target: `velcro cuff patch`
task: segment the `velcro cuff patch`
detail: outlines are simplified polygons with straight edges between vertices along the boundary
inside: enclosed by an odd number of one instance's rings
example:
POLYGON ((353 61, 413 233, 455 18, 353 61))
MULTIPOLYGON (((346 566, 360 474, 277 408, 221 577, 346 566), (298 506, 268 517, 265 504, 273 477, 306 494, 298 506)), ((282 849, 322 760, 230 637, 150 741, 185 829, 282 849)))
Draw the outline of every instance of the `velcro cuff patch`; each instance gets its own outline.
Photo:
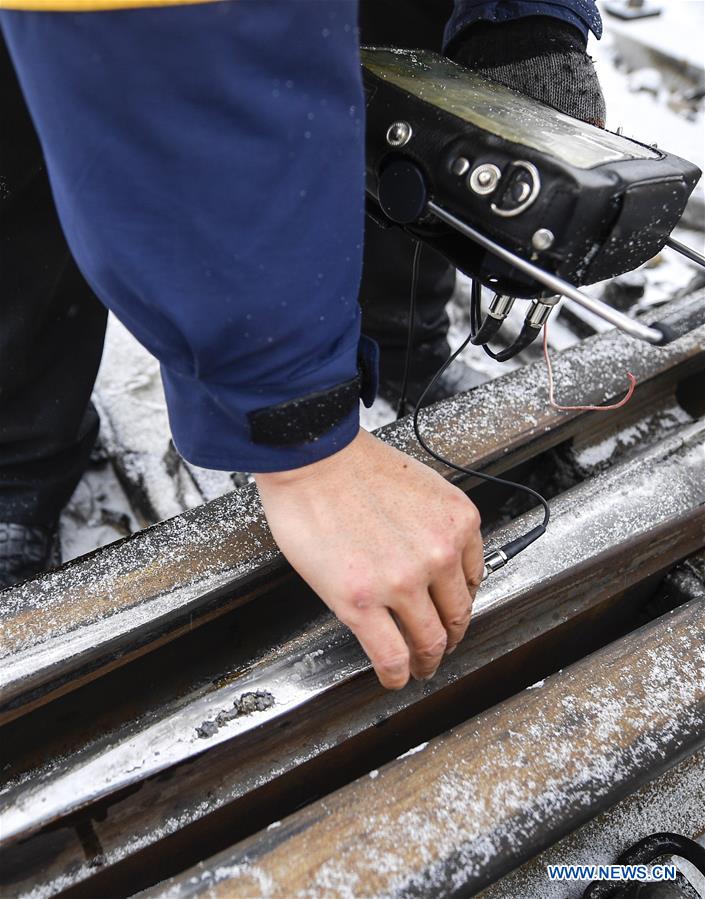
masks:
POLYGON ((314 442, 323 436, 343 420, 354 410, 360 399, 361 380, 359 375, 334 387, 249 412, 248 417, 251 439, 254 444, 285 447, 314 442))

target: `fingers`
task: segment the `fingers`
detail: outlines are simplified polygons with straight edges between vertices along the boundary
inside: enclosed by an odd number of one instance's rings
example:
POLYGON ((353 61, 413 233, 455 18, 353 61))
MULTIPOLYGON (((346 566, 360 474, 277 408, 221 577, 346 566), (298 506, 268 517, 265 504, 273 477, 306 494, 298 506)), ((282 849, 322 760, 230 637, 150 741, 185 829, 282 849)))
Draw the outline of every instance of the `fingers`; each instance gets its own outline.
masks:
POLYGON ((408 682, 410 674, 410 656, 409 649, 389 610, 385 608, 368 609, 358 624, 348 623, 371 662, 382 685, 388 689, 401 689, 408 682))
MULTIPOLYGON (((473 601, 482 577, 483 567, 483 547, 476 508, 470 504, 470 511, 465 506, 466 522, 455 544, 446 540, 437 541, 434 547, 426 547, 429 560, 428 579, 430 583, 427 589, 419 582, 413 587, 414 577, 407 581, 406 585, 389 604, 398 622, 410 651, 410 672, 416 678, 429 678, 435 673, 445 653, 453 651, 465 635, 470 621, 473 601)), ((404 586, 403 581, 397 584, 398 589, 404 586)))
MULTIPOLYGON (((389 689, 401 689, 408 682, 410 675, 417 679, 431 678, 438 668, 446 651, 452 651, 464 636, 470 621, 472 604, 476 587, 468 587, 466 574, 458 556, 454 565, 436 576, 429 590, 419 589, 412 593, 399 594, 399 598, 389 602, 389 608, 368 607, 363 616, 355 621, 347 621, 371 662, 382 685, 389 689)), ((477 578, 477 550, 471 556, 470 569, 477 578)))
POLYGON ((409 650, 410 672, 417 679, 429 678, 435 673, 444 655, 448 639, 447 633, 438 611, 426 589, 411 595, 407 595, 391 604, 409 650))
MULTIPOLYGON (((403 548, 380 558, 375 566, 348 566, 349 571, 337 600, 331 606, 341 620, 351 628, 371 662, 382 685, 389 689, 402 689, 411 677, 426 680, 435 674, 447 650, 452 651, 464 637, 470 621, 473 599, 483 573, 483 550, 478 511, 466 497, 457 491, 449 495, 436 522, 405 531, 406 544, 403 548)), ((388 522, 384 521, 384 534, 388 529, 388 522)))
POLYGON ((451 652, 463 638, 470 621, 472 605, 476 588, 469 589, 466 576, 459 557, 457 564, 450 569, 436 577, 430 588, 430 594, 447 635, 447 643, 446 652, 451 652))
POLYGON ((471 539, 465 546, 462 553, 462 567, 465 579, 469 589, 473 597, 482 581, 482 577, 484 565, 483 545, 479 530, 475 539, 471 539))
POLYGON ((447 653, 452 652, 465 634, 471 618, 472 607, 477 589, 481 581, 483 569, 483 546, 480 528, 480 518, 474 505, 464 497, 467 504, 464 508, 465 525, 462 531, 462 542, 455 545, 460 547, 458 551, 450 556, 446 553, 445 564, 439 565, 431 581, 430 594, 437 609, 448 636, 447 653))

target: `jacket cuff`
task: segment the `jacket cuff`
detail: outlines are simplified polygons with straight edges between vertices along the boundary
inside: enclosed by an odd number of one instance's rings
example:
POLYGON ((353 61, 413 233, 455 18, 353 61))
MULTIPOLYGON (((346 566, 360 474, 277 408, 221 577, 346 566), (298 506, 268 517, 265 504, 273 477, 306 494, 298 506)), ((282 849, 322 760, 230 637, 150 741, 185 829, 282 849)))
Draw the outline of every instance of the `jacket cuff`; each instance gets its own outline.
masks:
POLYGON ((314 463, 342 449, 353 440, 359 429, 359 400, 370 406, 376 393, 377 375, 377 351, 374 343, 363 336, 358 350, 356 374, 352 378, 343 376, 356 366, 347 353, 329 360, 326 366, 287 386, 260 386, 249 390, 212 385, 162 366, 162 375, 174 445, 185 459, 199 467, 228 471, 242 471, 262 473, 288 470, 314 463))
MULTIPOLYGON (((451 50, 464 29, 479 21, 485 21, 498 23, 530 17, 541 16, 556 18, 572 25, 580 31, 587 42, 590 30, 599 39, 602 35, 602 20, 595 4, 592 0, 569 0, 569 2, 534 2, 528 3, 523 0, 488 0, 479 4, 473 0, 457 0, 454 12, 446 27, 444 39, 444 52, 451 50)), ((542 49, 537 46, 537 53, 542 49)))

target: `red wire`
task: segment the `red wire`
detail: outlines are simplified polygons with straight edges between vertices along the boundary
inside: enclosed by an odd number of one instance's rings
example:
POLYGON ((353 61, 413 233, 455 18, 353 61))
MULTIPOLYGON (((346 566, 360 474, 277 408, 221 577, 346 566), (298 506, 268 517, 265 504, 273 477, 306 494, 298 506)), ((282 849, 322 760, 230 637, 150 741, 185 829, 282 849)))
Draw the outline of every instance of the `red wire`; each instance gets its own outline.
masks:
POLYGON ((631 372, 627 372, 630 384, 627 393, 621 401, 610 405, 584 405, 566 406, 559 404, 555 401, 554 390, 554 381, 553 370, 548 350, 548 322, 544 325, 543 344, 543 351, 548 373, 549 399, 549 405, 553 408, 560 411, 612 411, 620 408, 626 405, 633 396, 637 384, 637 380, 631 372))

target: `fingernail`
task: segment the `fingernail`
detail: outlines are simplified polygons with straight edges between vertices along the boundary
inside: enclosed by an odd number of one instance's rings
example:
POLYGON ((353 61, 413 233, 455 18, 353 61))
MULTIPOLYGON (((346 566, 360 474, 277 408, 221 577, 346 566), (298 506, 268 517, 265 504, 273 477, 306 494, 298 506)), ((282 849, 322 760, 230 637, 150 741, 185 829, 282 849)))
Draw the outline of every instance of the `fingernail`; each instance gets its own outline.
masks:
POLYGON ((456 649, 458 644, 454 644, 454 645, 446 649, 446 653, 444 654, 448 655, 452 654, 456 649))
POLYGON ((433 673, 423 678, 424 681, 431 681, 436 674, 438 669, 436 669, 433 673))

